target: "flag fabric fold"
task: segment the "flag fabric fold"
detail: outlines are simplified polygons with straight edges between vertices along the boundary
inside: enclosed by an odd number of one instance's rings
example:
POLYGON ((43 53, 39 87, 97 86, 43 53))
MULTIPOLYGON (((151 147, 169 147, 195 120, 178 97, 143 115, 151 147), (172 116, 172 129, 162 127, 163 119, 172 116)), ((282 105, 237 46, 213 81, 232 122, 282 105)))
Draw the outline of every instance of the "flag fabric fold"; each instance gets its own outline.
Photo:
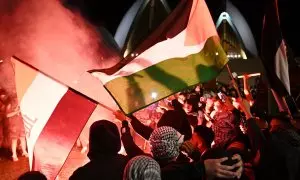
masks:
POLYGON ((265 68, 269 84, 272 90, 276 92, 281 98, 290 94, 290 86, 288 66, 288 59, 287 59, 285 42, 281 32, 280 23, 277 0, 268 0, 266 6, 263 24, 262 37, 261 54, 262 52, 262 62, 265 68))
POLYGON ((94 72, 93 75, 98 77, 123 111, 128 114, 136 111, 150 104, 195 84, 210 81, 216 77, 228 61, 226 55, 221 46, 215 26, 206 4, 204 0, 188 0, 180 2, 176 8, 162 24, 141 45, 130 57, 125 59, 126 62, 130 58, 130 62, 115 72, 106 74, 104 73, 94 72))
POLYGON ((96 103, 88 98, 32 68, 15 59, 12 59, 15 67, 15 73, 16 89, 20 107, 20 111, 22 115, 24 123, 28 148, 30 167, 30 169, 40 171, 46 175, 48 179, 55 179, 70 152, 80 133, 96 107, 96 103))

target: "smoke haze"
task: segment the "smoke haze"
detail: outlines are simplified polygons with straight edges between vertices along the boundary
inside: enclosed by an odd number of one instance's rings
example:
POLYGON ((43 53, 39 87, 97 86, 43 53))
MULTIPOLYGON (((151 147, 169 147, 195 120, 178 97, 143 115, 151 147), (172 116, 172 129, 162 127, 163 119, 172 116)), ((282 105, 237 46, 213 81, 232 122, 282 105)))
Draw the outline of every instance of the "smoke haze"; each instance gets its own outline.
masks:
POLYGON ((13 55, 28 63, 54 78, 63 82, 67 82, 76 80, 85 72, 90 69, 110 67, 120 60, 119 49, 114 45, 113 38, 101 28, 97 29, 83 19, 78 11, 71 11, 63 6, 59 1, 55 0, 0 0, 0 58, 4 59, 13 55))

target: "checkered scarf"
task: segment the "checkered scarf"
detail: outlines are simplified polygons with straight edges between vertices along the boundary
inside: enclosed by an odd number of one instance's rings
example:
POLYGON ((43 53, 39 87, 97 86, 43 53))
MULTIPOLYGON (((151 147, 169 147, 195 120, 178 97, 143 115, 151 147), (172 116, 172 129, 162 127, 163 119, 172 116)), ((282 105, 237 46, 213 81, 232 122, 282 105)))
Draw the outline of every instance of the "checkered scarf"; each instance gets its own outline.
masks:
POLYGON ((155 160, 165 160, 172 159, 178 156, 180 151, 179 152, 179 147, 180 145, 178 141, 180 140, 179 134, 174 128, 166 126, 162 126, 154 130, 151 135, 149 141, 150 139, 151 150, 155 160))
POLYGON ((137 156, 131 159, 127 164, 124 170, 123 180, 161 180, 161 173, 159 164, 156 161, 150 157, 141 155, 142 156, 137 156))

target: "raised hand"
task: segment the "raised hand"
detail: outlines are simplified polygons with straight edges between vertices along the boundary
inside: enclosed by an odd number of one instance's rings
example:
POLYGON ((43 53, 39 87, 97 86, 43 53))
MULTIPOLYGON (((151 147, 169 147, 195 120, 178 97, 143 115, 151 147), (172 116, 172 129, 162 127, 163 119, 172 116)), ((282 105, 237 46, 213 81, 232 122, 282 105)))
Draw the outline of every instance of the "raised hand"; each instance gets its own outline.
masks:
POLYGON ((127 117, 126 116, 122 111, 118 110, 114 112, 113 113, 116 119, 117 119, 121 121, 126 120, 127 117))

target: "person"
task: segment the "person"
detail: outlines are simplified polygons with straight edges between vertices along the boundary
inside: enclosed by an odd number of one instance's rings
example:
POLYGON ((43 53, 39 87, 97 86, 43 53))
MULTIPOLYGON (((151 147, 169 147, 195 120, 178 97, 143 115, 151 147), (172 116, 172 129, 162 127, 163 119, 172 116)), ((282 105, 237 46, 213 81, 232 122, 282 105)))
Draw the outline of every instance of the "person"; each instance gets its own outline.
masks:
MULTIPOLYGON (((185 139, 190 139, 192 136, 192 130, 186 115, 182 108, 179 110, 175 109, 173 110, 169 110, 164 113, 161 117, 157 124, 157 127, 164 126, 171 126, 173 127, 181 133, 185 135, 185 139)), ((123 112, 119 111, 115 111, 114 114, 116 118, 117 119, 121 121, 126 120, 130 121, 131 124, 134 130, 145 139, 148 140, 150 136, 154 129, 141 123, 135 116, 131 115, 127 118, 123 112)))
POLYGON ((162 179, 166 179, 183 180, 207 178, 207 179, 220 178, 240 178, 243 170, 241 157, 237 154, 233 155, 232 159, 238 161, 230 166, 222 165, 222 163, 228 160, 228 157, 225 157, 217 159, 208 159, 201 161, 190 163, 191 162, 176 161, 180 154, 180 146, 183 142, 182 135, 172 127, 163 126, 154 130, 149 139, 151 146, 151 151, 155 160, 157 160, 160 165, 162 174, 162 179))
MULTIPOLYGON (((223 177, 240 177, 241 173, 243 170, 241 156, 235 155, 234 160, 235 158, 238 162, 231 166, 223 166, 220 164, 228 159, 228 157, 217 159, 208 159, 204 162, 196 161, 192 164, 184 157, 179 148, 185 138, 182 134, 173 128, 168 126, 161 126, 154 130, 151 134, 149 138, 151 150, 153 156, 156 161, 160 164, 162 175, 162 179, 199 179, 204 178, 205 173, 207 177, 216 177, 214 176, 223 177), (238 167, 238 171, 232 173, 230 170, 234 169, 238 167)), ((122 121, 122 137, 121 137, 126 153, 132 156, 142 155, 145 154, 134 142, 130 134, 128 123, 125 119, 125 115, 120 111, 116 111, 115 114, 116 118, 122 121)))
POLYGON ((21 115, 20 112, 17 100, 16 93, 11 92, 13 93, 10 97, 4 92, 3 91, 0 95, 0 100, 4 106, 4 111, 6 115, 5 114, 4 126, 6 127, 7 135, 8 133, 8 138, 11 142, 11 146, 12 158, 13 161, 18 161, 17 150, 18 144, 18 140, 20 140, 21 148, 22 152, 22 156, 28 157, 28 154, 26 149, 26 145, 25 132, 23 120, 21 115))
POLYGON ((194 128, 198 125, 201 123, 199 122, 198 121, 198 116, 197 109, 196 109, 194 104, 195 104, 193 99, 187 99, 183 105, 183 109, 185 112, 188 120, 191 126, 194 128))
POLYGON ((46 176, 40 172, 38 171, 29 171, 21 175, 18 179, 19 180, 47 180, 46 176))
POLYGON ((254 98, 253 98, 251 93, 250 91, 250 87, 248 83, 249 75, 245 74, 244 76, 243 74, 243 80, 244 90, 244 94, 250 105, 251 106, 253 106, 254 102, 254 98))
POLYGON ((257 179, 272 179, 276 180, 282 179, 293 180, 300 179, 300 139, 300 135, 296 131, 295 127, 291 124, 291 118, 284 112, 272 117, 271 118, 269 133, 264 135, 257 125, 250 111, 250 106, 243 103, 242 102, 240 106, 247 118, 247 132, 251 145, 252 149, 251 150, 258 153, 260 157, 259 162, 256 168, 257 173, 256 174, 257 179))
POLYGON ((202 156, 210 147, 211 149, 211 145, 214 139, 214 134, 211 128, 205 127, 207 126, 199 125, 194 130, 194 132, 191 141, 193 144, 193 146, 197 148, 201 154, 202 156))
POLYGON ((213 131, 209 128, 203 125, 199 125, 194 129, 194 133, 192 134, 192 138, 189 140, 184 141, 180 147, 180 151, 185 154, 189 159, 190 157, 190 162, 196 162, 200 160, 201 160, 201 156, 207 152, 211 147, 214 137, 213 131))
POLYGON ((88 179, 93 180, 93 179, 112 180, 118 180, 122 179, 123 175, 123 171, 129 158, 126 156, 118 154, 121 148, 121 144, 120 135, 117 126, 113 123, 107 120, 100 120, 93 123, 90 128, 89 139, 89 151, 87 155, 91 161, 74 171, 74 172, 69 179, 72 180, 88 179))
POLYGON ((181 104, 183 105, 185 102, 187 98, 187 94, 185 93, 180 92, 176 94, 177 96, 177 101, 181 104))
MULTIPOLYGON (((4 127, 4 121, 6 118, 6 107, 4 103, 0 100, 0 148, 2 147, 4 138, 4 130, 3 125, 4 127)), ((2 89, 0 87, 0 93, 2 89)))
POLYGON ((128 162, 124 170, 123 180, 161 180, 161 172, 159 164, 152 158, 148 156, 142 155, 132 158, 129 162, 128 162))
POLYGON ((236 140, 239 134, 239 123, 235 115, 232 111, 232 109, 229 109, 228 103, 223 103, 220 99, 216 99, 214 102, 214 110, 210 115, 213 120, 212 124, 212 128, 215 135, 214 142, 214 146, 225 148, 227 148, 230 144, 236 140))

